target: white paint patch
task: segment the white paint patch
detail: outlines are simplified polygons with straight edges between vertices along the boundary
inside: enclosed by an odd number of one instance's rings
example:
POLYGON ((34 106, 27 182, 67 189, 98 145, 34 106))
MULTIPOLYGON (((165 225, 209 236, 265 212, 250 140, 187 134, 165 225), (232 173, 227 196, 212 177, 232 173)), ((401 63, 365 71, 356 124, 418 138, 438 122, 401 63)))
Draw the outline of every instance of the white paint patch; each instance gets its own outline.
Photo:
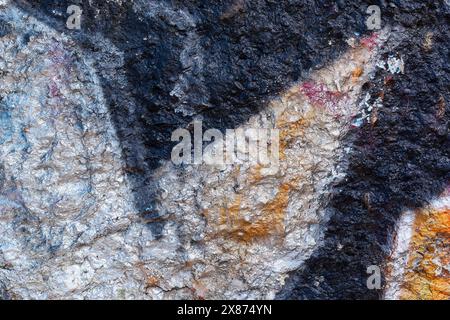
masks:
POLYGON ((390 272, 386 281, 386 287, 384 295, 384 298, 388 300, 395 300, 399 298, 404 271, 407 265, 409 256, 409 247, 413 232, 413 228, 416 214, 412 211, 408 210, 402 214, 397 224, 397 228, 394 247, 392 255, 390 259, 390 272))
POLYGON ((401 73, 404 74, 404 68, 405 70, 404 62, 402 57, 398 58, 393 56, 390 56, 387 61, 387 63, 388 69, 390 73, 395 74, 401 73))
POLYGON ((0 269, 0 281, 7 284, 7 289, 13 296, 24 299, 71 298, 113 298, 116 287, 126 287, 131 292, 139 293, 143 273, 130 266, 138 261, 137 248, 126 248, 124 234, 137 217, 133 204, 133 196, 122 168, 121 149, 103 95, 99 79, 91 65, 66 36, 60 34, 11 5, 3 9, 0 15, 14 27, 14 32, 0 39, 1 62, 0 93, 2 97, 0 125, 0 164, 6 179, 0 195, 1 212, 0 237, 0 262, 11 267, 0 269), (26 44, 18 38, 32 29, 32 35, 26 44), (93 278, 102 286, 101 290, 90 284, 93 278), (103 262, 90 265, 91 259, 103 262))
POLYGON ((431 204, 432 208, 437 211, 441 211, 446 210, 450 208, 450 186, 446 192, 445 192, 443 196, 439 198, 434 200, 431 204))

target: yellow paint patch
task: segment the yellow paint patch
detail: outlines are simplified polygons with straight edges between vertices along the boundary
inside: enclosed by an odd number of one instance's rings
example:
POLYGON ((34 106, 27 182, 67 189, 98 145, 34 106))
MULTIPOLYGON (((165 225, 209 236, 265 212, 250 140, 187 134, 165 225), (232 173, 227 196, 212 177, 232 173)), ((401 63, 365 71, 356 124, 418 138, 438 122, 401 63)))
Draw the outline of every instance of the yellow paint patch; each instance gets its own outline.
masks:
POLYGON ((284 217, 289 198, 289 192, 292 187, 292 183, 285 183, 280 186, 276 195, 273 200, 264 205, 258 218, 251 219, 254 221, 246 220, 246 210, 241 208, 242 199, 242 195, 237 194, 234 200, 230 204, 219 209, 219 229, 222 236, 240 242, 251 242, 258 239, 266 238, 270 236, 279 236, 284 234, 284 217))
POLYGON ((358 81, 359 77, 363 74, 363 68, 360 66, 359 66, 355 68, 352 73, 352 81, 354 82, 358 81))
POLYGON ((258 164, 254 166, 256 167, 250 168, 251 172, 249 180, 250 184, 256 184, 261 181, 263 177, 261 173, 262 166, 259 164, 258 164))
POLYGON ((288 121, 287 119, 289 114, 286 113, 282 114, 280 118, 277 122, 277 127, 280 131, 280 143, 279 152, 280 160, 285 160, 286 157, 285 152, 288 147, 294 142, 295 142, 297 138, 303 134, 305 129, 310 125, 314 119, 315 115, 314 109, 312 108, 306 112, 306 114, 296 121, 288 121))
POLYGON ((418 212, 414 224, 414 229, 409 251, 410 255, 404 277, 404 281, 400 298, 402 299, 425 300, 445 300, 450 299, 450 273, 448 269, 450 265, 450 209, 446 208, 441 210, 425 209, 418 212))

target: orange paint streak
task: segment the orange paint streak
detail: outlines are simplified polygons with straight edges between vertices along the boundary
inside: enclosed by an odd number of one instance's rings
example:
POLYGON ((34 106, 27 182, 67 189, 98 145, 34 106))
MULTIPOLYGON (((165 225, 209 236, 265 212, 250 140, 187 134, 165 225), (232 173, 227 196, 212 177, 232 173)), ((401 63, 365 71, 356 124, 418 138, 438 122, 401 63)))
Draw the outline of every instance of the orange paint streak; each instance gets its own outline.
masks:
POLYGON ((352 73, 352 81, 354 82, 358 81, 359 77, 363 74, 363 68, 360 66, 359 66, 353 70, 352 73))
POLYGON ((289 198, 289 192, 292 187, 292 183, 285 183, 280 186, 276 195, 273 200, 264 205, 258 218, 251 221, 245 219, 245 212, 241 209, 242 195, 238 194, 232 203, 225 207, 219 208, 219 232, 223 237, 231 239, 235 241, 249 243, 256 240, 266 238, 270 236, 279 236, 284 234, 284 218, 289 198))
POLYGON ((259 164, 258 164, 253 168, 251 170, 251 174, 249 180, 250 184, 255 184, 259 183, 262 179, 263 177, 261 173, 262 166, 259 164))
POLYGON ((450 299, 450 273, 448 269, 450 265, 450 210, 449 208, 437 211, 432 209, 428 210, 422 210, 418 212, 414 225, 413 235, 410 246, 410 255, 404 278, 404 283, 402 287, 401 299, 425 300, 443 300, 450 299))
POLYGON ((285 151, 291 144, 295 142, 297 138, 303 134, 305 129, 311 124, 314 119, 315 115, 314 109, 310 109, 305 115, 298 120, 293 122, 286 120, 288 116, 287 114, 283 114, 280 119, 277 123, 277 127, 280 131, 280 139, 279 152, 280 160, 284 160, 286 158, 285 151))

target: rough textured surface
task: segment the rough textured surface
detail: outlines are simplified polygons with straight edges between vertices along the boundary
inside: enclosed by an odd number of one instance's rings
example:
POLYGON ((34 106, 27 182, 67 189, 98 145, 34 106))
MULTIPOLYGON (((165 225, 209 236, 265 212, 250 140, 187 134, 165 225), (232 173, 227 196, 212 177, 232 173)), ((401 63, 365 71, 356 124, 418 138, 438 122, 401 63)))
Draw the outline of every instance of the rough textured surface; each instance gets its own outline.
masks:
MULTIPOLYGON (((294 85, 281 96, 271 102, 265 110, 253 117, 239 128, 276 128, 280 130, 279 166, 254 164, 240 160, 237 164, 214 167, 193 165, 180 170, 169 164, 157 172, 163 176, 158 180, 160 188, 167 191, 160 204, 170 222, 164 231, 178 233, 178 241, 164 236, 161 242, 170 242, 184 250, 192 265, 193 280, 204 289, 200 296, 204 298, 273 298, 282 285, 287 272, 294 270, 302 264, 320 244, 325 222, 329 217, 326 206, 328 202, 330 184, 343 178, 346 167, 342 160, 348 151, 341 143, 341 139, 351 126, 352 120, 363 112, 364 104, 357 101, 362 86, 376 67, 377 49, 358 44, 327 68, 311 74, 306 81, 294 85), (354 71, 364 67, 364 71, 353 77, 354 71)), ((386 36, 384 31, 378 36, 381 44, 386 36)), ((238 147, 240 153, 246 152, 238 147)))
POLYGON ((424 300, 435 299, 448 299, 450 292, 449 280, 450 264, 449 257, 450 229, 450 196, 448 189, 442 196, 434 201, 430 205, 415 212, 404 212, 398 224, 393 253, 388 264, 390 271, 388 275, 387 287, 385 291, 385 299, 419 299, 424 300))
POLYGON ((89 1, 0 1, 0 298, 136 298, 140 299, 203 298, 276 298, 305 299, 448 298, 447 209, 430 210, 427 204, 438 199, 450 183, 448 32, 449 5, 444 1, 381 1, 383 29, 374 33, 365 30, 366 9, 373 1, 200 1, 89 1), (170 163, 171 133, 178 128, 189 128, 192 119, 202 119, 204 128, 276 128, 280 130, 280 168, 276 171, 245 162, 218 168, 204 166, 175 166, 170 163), (381 290, 368 290, 366 267, 379 264, 387 278, 381 290), (65 25, 69 3, 83 6, 82 30, 68 30, 65 25), (411 251, 423 252, 422 260, 411 251))
MULTIPOLYGON (((86 291, 89 283, 92 293, 83 296, 113 297, 120 288, 114 280, 118 277, 123 278, 128 266, 133 263, 132 252, 125 252, 122 241, 115 240, 115 234, 126 229, 135 216, 133 201, 122 169, 121 150, 108 114, 99 81, 88 62, 74 48, 72 42, 13 8, 6 8, 1 11, 1 21, 9 21, 12 32, 3 37, 0 45, 2 54, 1 62, 0 105, 1 123, 0 150, 2 162, 0 167, 1 239, 1 278, 13 298, 63 298, 76 289, 80 292, 86 291), (101 291, 96 295, 95 281, 103 283, 101 291)), ((131 277, 127 282, 127 286, 133 283, 131 277)))
POLYGON ((383 290, 368 290, 365 283, 367 267, 371 265, 384 266, 386 257, 390 255, 397 219, 404 210, 420 208, 441 194, 449 183, 449 136, 448 85, 449 81, 448 64, 448 8, 442 3, 437 6, 408 2, 388 11, 392 16, 392 25, 397 25, 402 35, 398 44, 385 52, 386 57, 401 58, 404 62, 404 71, 391 76, 389 67, 380 68, 374 80, 368 85, 367 90, 374 99, 380 98, 383 106, 378 109, 376 122, 351 132, 349 139, 353 139, 354 151, 350 154, 346 181, 336 186, 336 193, 329 206, 336 210, 330 221, 325 238, 325 243, 292 279, 281 297, 312 298, 381 298, 383 290), (334 247, 341 242, 342 250, 337 252, 334 247))

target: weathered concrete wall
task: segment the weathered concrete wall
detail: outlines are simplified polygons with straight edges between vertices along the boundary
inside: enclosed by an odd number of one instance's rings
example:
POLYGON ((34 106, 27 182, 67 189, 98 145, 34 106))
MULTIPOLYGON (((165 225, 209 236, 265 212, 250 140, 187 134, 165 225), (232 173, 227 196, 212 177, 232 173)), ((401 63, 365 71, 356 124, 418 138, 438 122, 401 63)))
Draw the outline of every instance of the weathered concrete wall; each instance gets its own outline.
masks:
POLYGON ((245 299, 398 299, 449 299, 449 254, 448 187, 450 180, 448 34, 449 5, 444 1, 207 1, 12 1, 2 0, 0 10, 0 299, 100 299, 240 298, 245 299), (245 129, 266 128, 279 130, 279 165, 275 168, 245 161, 219 166, 189 164, 180 166, 171 163, 172 131, 183 127, 192 130, 192 120, 202 121, 204 129, 245 129), (374 3, 381 8, 382 25, 380 30, 366 30, 366 8, 374 3), (72 3, 83 8, 80 31, 66 28, 67 9, 72 3), (383 278, 380 289, 372 289, 367 286, 368 266, 379 266, 383 278))

